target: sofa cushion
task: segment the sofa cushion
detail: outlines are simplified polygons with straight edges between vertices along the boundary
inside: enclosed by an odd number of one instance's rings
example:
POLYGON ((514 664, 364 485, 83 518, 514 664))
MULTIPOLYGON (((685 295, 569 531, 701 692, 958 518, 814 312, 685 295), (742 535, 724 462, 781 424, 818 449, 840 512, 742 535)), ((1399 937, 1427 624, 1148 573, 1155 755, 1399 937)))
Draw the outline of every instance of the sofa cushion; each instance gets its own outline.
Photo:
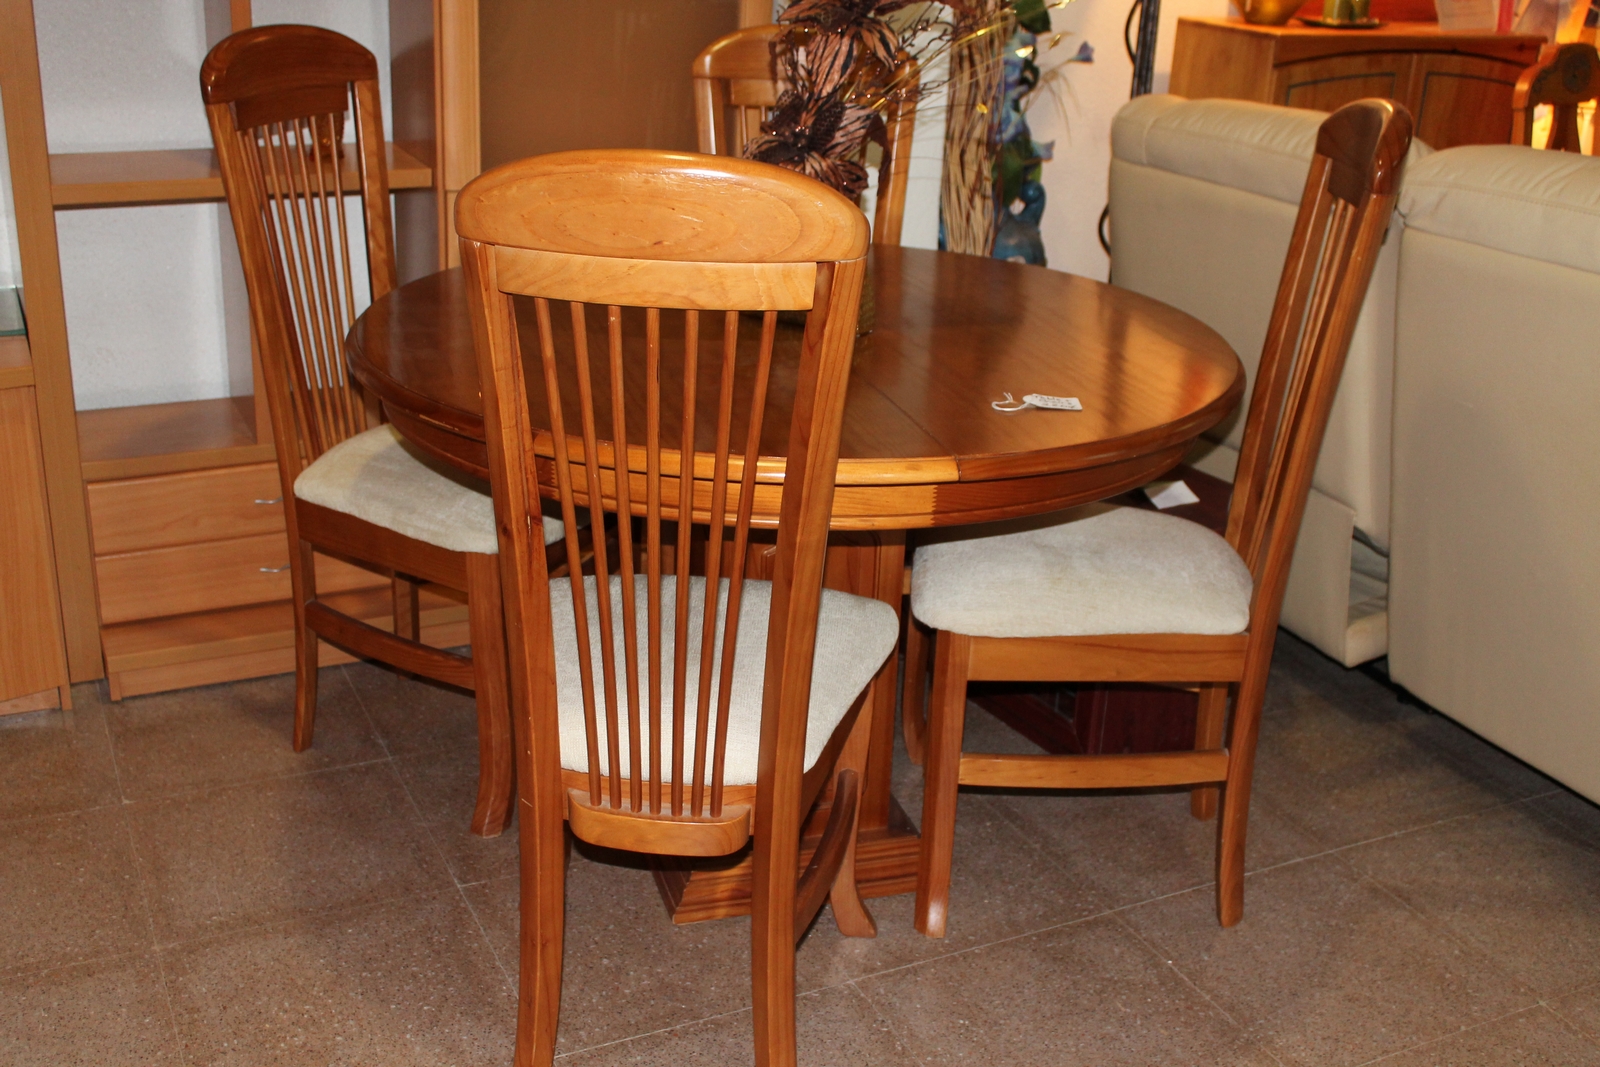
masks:
POLYGON ((1479 145, 1454 148, 1419 162, 1406 174, 1399 210, 1408 228, 1588 272, 1600 274, 1600 158, 1549 152, 1511 145, 1479 145))

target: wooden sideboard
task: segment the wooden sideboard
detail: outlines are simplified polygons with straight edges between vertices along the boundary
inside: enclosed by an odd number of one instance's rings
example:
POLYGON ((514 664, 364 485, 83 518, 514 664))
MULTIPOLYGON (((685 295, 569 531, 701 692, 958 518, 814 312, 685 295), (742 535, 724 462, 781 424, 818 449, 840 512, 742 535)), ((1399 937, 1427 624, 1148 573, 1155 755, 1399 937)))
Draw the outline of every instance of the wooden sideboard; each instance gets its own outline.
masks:
POLYGON ((1534 36, 1442 32, 1436 23, 1394 23, 1372 30, 1330 30, 1301 26, 1259 26, 1232 19, 1179 19, 1169 91, 1190 98, 1234 98, 1330 112, 1360 97, 1390 97, 1408 107, 1416 121, 1415 136, 1435 149, 1465 144, 1510 143, 1512 93, 1521 71, 1535 62, 1544 38, 1534 36))

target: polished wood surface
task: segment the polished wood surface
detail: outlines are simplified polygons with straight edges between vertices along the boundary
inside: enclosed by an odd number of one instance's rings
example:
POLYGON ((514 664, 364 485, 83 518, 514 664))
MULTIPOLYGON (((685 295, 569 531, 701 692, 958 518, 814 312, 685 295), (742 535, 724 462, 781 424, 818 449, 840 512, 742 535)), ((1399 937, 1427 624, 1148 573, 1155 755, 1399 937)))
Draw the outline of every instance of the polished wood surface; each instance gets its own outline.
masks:
POLYGON ((103 555, 283 531, 284 509, 276 463, 263 463, 236 467, 206 469, 165 477, 140 478, 93 483, 87 487, 96 554, 103 555))
MULTIPOLYGON (((696 58, 692 67, 696 129, 701 153, 740 156, 746 144, 760 133, 760 126, 778 100, 781 88, 773 76, 771 52, 772 41, 783 26, 765 24, 746 27, 712 42, 696 58)), ((894 88, 882 112, 885 126, 873 227, 873 242, 897 246, 901 241, 920 78, 916 62, 907 55, 894 76, 894 88)))
MULTIPOLYGON (((56 207, 79 207, 224 200, 225 196, 215 153, 202 148, 120 152, 51 154, 49 161, 52 201, 56 207)), ((392 189, 430 188, 433 180, 431 167, 398 144, 386 144, 385 148, 392 189)), ((341 181, 345 191, 355 191, 359 183, 358 169, 347 148, 341 169, 341 181)))
POLYGON ((917 739, 926 775, 915 923, 923 934, 941 938, 947 931, 958 787, 962 784, 1024 788, 1134 788, 1191 786, 1193 814, 1212 818, 1222 787, 1217 863, 1217 910, 1223 927, 1242 919, 1245 840, 1257 733, 1284 590, 1310 482, 1352 334, 1390 218, 1411 136, 1410 115, 1388 100, 1363 100, 1341 108, 1321 125, 1256 377, 1229 509, 1226 539, 1249 569, 1254 587, 1247 630, 1236 635, 1124 634, 1000 638, 939 631, 934 636, 933 678, 926 722, 919 704, 906 703, 906 735, 917 739), (969 680, 1201 682, 1193 752, 1109 755, 1028 755, 968 753, 962 750, 969 680), (1237 693, 1224 748, 1224 728, 1230 687, 1237 693))
POLYGON ((751 935, 755 1061, 763 1067, 793 1067, 796 1061, 794 944, 831 894, 843 933, 870 936, 873 926, 857 896, 852 857, 870 723, 864 692, 834 729, 810 774, 805 769, 813 660, 825 573, 839 437, 865 263, 867 221, 846 198, 794 172, 741 160, 634 149, 538 156, 489 171, 462 190, 457 210, 500 538, 517 736, 521 854, 521 959, 516 1064, 547 1066, 553 1059, 561 988, 565 865, 563 824, 592 844, 667 855, 726 855, 753 838, 751 935), (581 507, 593 532, 612 527, 616 541, 593 537, 593 582, 568 579, 586 741, 579 785, 561 770, 580 756, 564 749, 557 692, 556 600, 541 545, 546 485, 562 513, 568 559, 578 556, 581 507), (738 648, 740 615, 749 578, 758 450, 768 435, 782 441, 786 465, 777 507, 765 649, 738 648), (735 662, 740 653, 765 658, 754 803, 724 782, 735 662), (777 312, 797 307, 791 286, 729 285, 728 267, 768 267, 809 280, 808 314, 796 363, 776 366, 777 312), (802 824, 823 786, 835 774, 830 819, 805 871, 798 867, 802 824), (643 336, 625 334, 619 299, 640 294, 641 262, 651 266, 643 336), (678 359, 671 362, 664 308, 680 309, 678 359), (533 332, 521 334, 513 297, 532 298, 533 332), (692 582, 725 593, 692 610, 692 582), (740 332, 754 337, 753 364, 741 364, 740 332), (730 296, 738 302, 705 316, 698 309, 730 296), (700 654, 689 658, 691 628, 698 631, 700 654), (697 678, 692 721, 686 689, 697 678), (663 663, 669 625, 675 655, 663 663), (553 310, 551 292, 571 302, 553 310))
POLYGON ((60 611, 60 626, 72 681, 88 681, 103 676, 88 516, 84 498, 65 306, 51 188, 47 136, 32 0, 0 0, 0 91, 15 216, 14 231, 21 275, 25 278, 32 371, 60 611))
MULTIPOLYGON (((291 602, 287 598, 270 603, 105 626, 104 634, 108 682, 113 700, 149 693, 290 672, 295 669, 295 619, 291 602)), ((468 612, 464 604, 429 587, 420 594, 419 626, 420 640, 435 647, 452 648, 469 642, 468 612)), ((344 614, 380 628, 392 626, 393 614, 390 585, 385 581, 380 585, 345 593, 332 593, 325 598, 344 614)), ((319 664, 329 666, 353 661, 358 658, 325 642, 319 650, 319 664)))
MULTIPOLYGON (((1049 510, 1107 496, 1141 484, 1178 462, 1188 443, 1232 409, 1243 388, 1238 358, 1216 333, 1187 315, 1143 296, 1067 274, 977 257, 876 246, 868 254, 877 300, 876 327, 857 341, 841 437, 833 528, 898 530, 1049 510), (1034 409, 1008 415, 989 408, 1004 392, 1078 396, 1086 410, 1072 414, 1034 409)), ((482 412, 464 288, 459 273, 441 273, 398 288, 360 316, 347 342, 353 374, 382 399, 391 418, 415 443, 467 471, 485 471, 482 412)), ((763 434, 756 506, 774 510, 763 494, 782 471, 784 395, 777 394, 763 434)), ((663 368, 681 365, 682 317, 662 312, 663 368)), ((799 352, 800 332, 779 327, 774 366, 792 364, 799 352)), ((539 331, 530 302, 516 302, 519 334, 529 352, 539 331)), ((644 315, 623 313, 624 336, 642 336, 644 315)), ((741 330, 741 362, 753 363, 755 330, 741 330)), ((591 344, 603 349, 606 339, 598 318, 590 328, 591 344)), ((704 455, 715 449, 709 433, 696 443, 704 455)), ((561 331, 567 316, 552 316, 552 330, 561 331)), ((529 387, 542 408, 539 382, 529 387)))
POLYGON ((1582 153, 1578 111, 1580 105, 1600 100, 1600 54, 1593 43, 1573 42, 1546 46, 1538 63, 1524 71, 1517 83, 1512 101, 1512 122, 1511 143, 1532 146, 1535 109, 1546 104, 1553 109, 1549 135, 1543 149, 1582 153))
POLYGON ((1463 144, 1506 143, 1510 137, 1512 92, 1523 69, 1536 61, 1543 38, 1529 35, 1445 32, 1435 23, 1394 22, 1374 30, 1344 31, 1298 25, 1260 26, 1233 19, 1180 18, 1177 23, 1170 92, 1190 98, 1217 97, 1249 100, 1330 112, 1363 96, 1395 99, 1413 114, 1417 138, 1437 149, 1463 144))
MULTIPOLYGON (((395 287, 397 275, 376 60, 364 47, 343 35, 310 26, 278 25, 237 31, 208 52, 199 79, 240 253, 273 433, 287 536, 287 566, 296 627, 294 749, 311 745, 317 700, 319 639, 430 679, 475 690, 480 744, 479 790, 471 827, 480 835, 497 835, 509 821, 513 771, 498 574, 493 556, 452 552, 294 497, 294 483, 303 470, 330 449, 372 426, 376 408, 349 377, 341 341, 354 318, 358 286, 379 299, 395 287), (392 581, 393 622, 384 630, 343 612, 318 594, 349 588, 319 572, 318 549, 368 565, 392 581), (472 656, 443 651, 419 642, 419 582, 436 582, 466 592, 472 627, 472 656), (340 169, 348 157, 357 167, 367 269, 364 281, 352 273, 352 227, 348 221, 340 169), (355 128, 354 146, 342 147, 346 118, 355 128)), ((232 562, 228 550, 259 539, 245 538, 209 546, 232 562)), ((257 581, 275 573, 258 566, 257 581)), ((155 549, 149 556, 185 549, 155 549)))
POLYGON ((0 702, 48 691, 56 693, 68 685, 67 664, 62 640, 55 572, 51 550, 50 527, 34 387, 0 388, 0 606, 0 702))

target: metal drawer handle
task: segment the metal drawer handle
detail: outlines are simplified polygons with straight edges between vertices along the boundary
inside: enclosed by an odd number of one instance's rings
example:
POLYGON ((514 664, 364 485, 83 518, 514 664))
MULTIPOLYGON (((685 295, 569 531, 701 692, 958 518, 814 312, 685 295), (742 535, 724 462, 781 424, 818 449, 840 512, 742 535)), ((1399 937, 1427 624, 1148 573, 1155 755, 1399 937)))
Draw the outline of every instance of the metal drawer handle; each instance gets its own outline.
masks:
POLYGON ((280 504, 284 501, 282 496, 270 499, 255 499, 254 503, 258 505, 269 505, 280 504))
POLYGON ((290 565, 286 564, 282 567, 260 567, 259 570, 262 573, 274 574, 281 573, 290 569, 290 565))

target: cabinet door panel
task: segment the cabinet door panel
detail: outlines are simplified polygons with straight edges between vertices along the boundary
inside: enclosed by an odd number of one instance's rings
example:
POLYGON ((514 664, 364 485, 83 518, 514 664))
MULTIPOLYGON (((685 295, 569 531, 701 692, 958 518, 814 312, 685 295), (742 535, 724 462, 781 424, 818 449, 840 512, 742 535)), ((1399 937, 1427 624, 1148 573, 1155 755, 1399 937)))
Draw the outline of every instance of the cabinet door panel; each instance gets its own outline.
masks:
POLYGON ((1417 100, 1415 136, 1437 150, 1463 144, 1509 144, 1511 129, 1511 101, 1521 68, 1513 64, 1475 56, 1438 54, 1418 56, 1417 87, 1411 98, 1417 100))
POLYGON ((1410 55, 1391 53, 1337 56, 1289 64, 1278 70, 1276 102, 1287 106, 1330 112, 1352 101, 1368 97, 1397 98, 1404 89, 1412 60, 1410 55))

